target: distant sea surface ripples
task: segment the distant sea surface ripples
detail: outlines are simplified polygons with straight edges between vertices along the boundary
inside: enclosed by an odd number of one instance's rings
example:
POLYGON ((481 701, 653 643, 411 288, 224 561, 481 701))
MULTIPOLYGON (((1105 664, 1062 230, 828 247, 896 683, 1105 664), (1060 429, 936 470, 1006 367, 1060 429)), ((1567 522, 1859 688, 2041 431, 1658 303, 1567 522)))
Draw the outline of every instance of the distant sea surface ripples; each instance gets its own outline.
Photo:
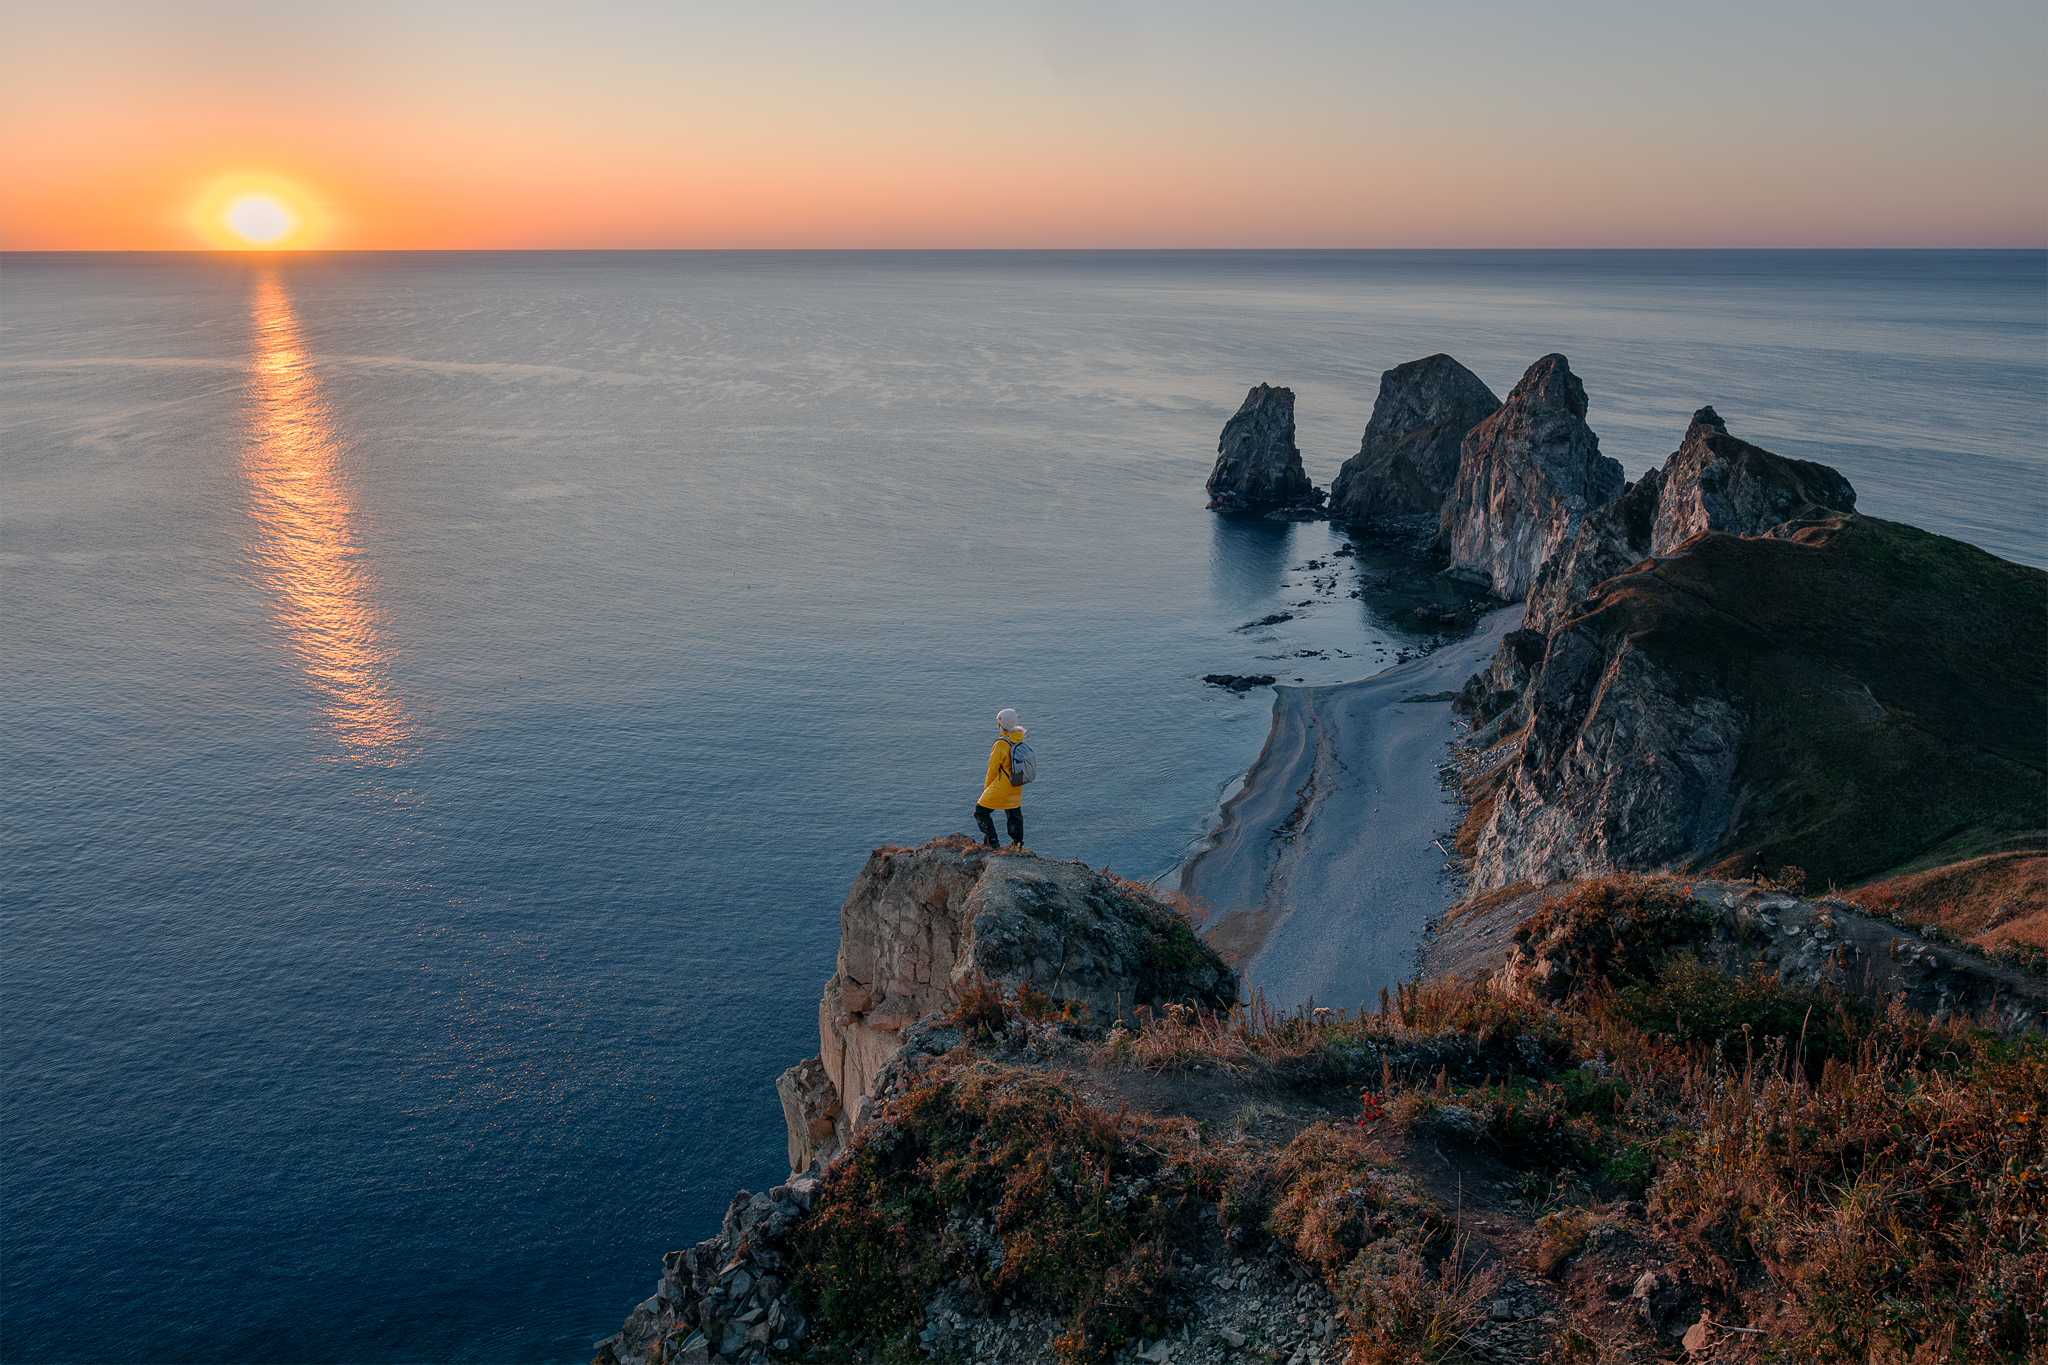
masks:
POLYGON ((653 1286, 662 1253, 711 1233, 732 1191, 785 1173, 775 1073, 816 1049, 814 1003, 836 948, 838 903, 869 847, 967 829, 997 707, 1019 708, 1041 757, 1027 812, 1033 847, 1142 878, 1174 866, 1264 742, 1270 697, 1204 687, 1204 672, 1355 679, 1426 643, 1407 596, 1362 595, 1329 527, 1219 520, 1202 507, 1217 431, 1252 383, 1292 385, 1311 476, 1325 485, 1356 446, 1385 367, 1448 350, 1504 395, 1533 358, 1560 349, 1585 379, 1603 448, 1636 476, 1675 448, 1691 410, 1711 402, 1743 439, 1844 470, 1869 514, 1908 521, 2032 564, 2048 563, 2044 258, 2038 253, 1156 253, 8 256, 0 331, 0 704, 4 1162, 0 1355, 13 1360, 580 1361, 653 1286))

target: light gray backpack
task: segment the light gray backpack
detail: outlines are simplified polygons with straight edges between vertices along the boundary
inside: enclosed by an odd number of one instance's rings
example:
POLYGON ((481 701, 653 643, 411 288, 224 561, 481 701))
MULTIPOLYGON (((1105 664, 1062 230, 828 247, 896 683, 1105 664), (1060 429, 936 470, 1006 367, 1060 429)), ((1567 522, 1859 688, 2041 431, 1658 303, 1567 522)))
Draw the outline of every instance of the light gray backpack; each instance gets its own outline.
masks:
POLYGON ((1035 755, 1029 744, 1023 741, 1012 741, 1010 745, 1008 768, 1011 782, 1019 786, 1032 782, 1036 776, 1035 755))

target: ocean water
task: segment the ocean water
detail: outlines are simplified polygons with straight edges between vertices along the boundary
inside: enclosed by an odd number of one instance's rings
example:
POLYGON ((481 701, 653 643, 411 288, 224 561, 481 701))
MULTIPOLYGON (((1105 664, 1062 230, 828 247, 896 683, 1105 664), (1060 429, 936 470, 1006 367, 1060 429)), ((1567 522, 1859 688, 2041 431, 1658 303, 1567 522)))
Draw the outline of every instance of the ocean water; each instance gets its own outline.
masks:
POLYGON ((1712 402, 1740 437, 1844 470, 1869 514, 1906 520, 2032 564, 2048 563, 2048 276, 2040 253, 1705 253, 574 253, 296 257, 12 256, 0 263, 0 994, 8 1019, 0 1061, 0 1355, 19 1360, 580 1361, 654 1285, 661 1253, 709 1234, 735 1186, 763 1188, 785 1172, 774 1074, 816 1048, 814 1000, 833 959, 837 906, 869 847, 967 829, 997 707, 1017 706, 1042 757, 1026 809, 1034 848, 1146 878, 1174 867, 1263 743, 1270 697, 1204 687, 1207 671, 1354 679, 1427 642, 1410 609, 1453 594, 1420 578, 1353 599, 1359 569, 1328 526, 1219 520, 1202 507, 1217 430, 1254 382, 1292 384, 1311 475, 1324 484, 1356 446, 1384 367, 1444 349, 1503 394, 1537 355, 1562 349, 1585 380, 1602 445, 1635 475, 1674 449, 1692 409, 1712 402))

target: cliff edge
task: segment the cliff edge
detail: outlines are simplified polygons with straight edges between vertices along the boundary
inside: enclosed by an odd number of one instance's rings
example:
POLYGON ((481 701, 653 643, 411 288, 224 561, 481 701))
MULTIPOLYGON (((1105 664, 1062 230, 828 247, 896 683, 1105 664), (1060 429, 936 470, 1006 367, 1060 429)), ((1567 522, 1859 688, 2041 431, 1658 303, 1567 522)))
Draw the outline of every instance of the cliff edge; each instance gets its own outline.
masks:
POLYGON ((1626 868, 1741 876, 1757 864, 1798 866, 1817 882, 1847 886, 1889 873, 2042 844, 2048 833, 2048 615, 2048 575, 1910 526, 1815 506, 1761 537, 1709 531, 1602 584, 1551 633, 1517 632, 1463 698, 1492 729, 1492 767, 1468 786, 1475 802, 1461 838, 1478 891, 1626 868))
POLYGON ((1053 1009, 1106 1027, 1140 1007, 1179 1002, 1226 1009, 1238 999, 1238 975, 1196 939, 1190 926, 1140 888, 1079 864, 987 847, 956 835, 913 848, 886 846, 873 851, 842 905, 839 957, 819 1003, 820 1054, 791 1067, 777 1081, 788 1127, 790 1168, 799 1173, 843 1150, 875 1095, 878 1074, 904 1043, 905 1029, 940 1010, 977 979, 1012 989, 1028 985, 1048 998, 1053 1009))

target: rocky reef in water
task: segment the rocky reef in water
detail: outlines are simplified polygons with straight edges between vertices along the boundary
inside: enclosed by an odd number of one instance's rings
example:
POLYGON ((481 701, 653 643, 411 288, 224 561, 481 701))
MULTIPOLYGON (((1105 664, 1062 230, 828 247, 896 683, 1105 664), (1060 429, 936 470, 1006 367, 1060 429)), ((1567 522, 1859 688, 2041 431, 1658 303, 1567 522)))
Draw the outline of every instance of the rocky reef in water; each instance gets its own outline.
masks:
POLYGON ((1321 507, 1326 495, 1309 480, 1295 439, 1294 396, 1292 389, 1262 383, 1251 388, 1239 410, 1226 423, 1219 438, 1217 459, 1207 484, 1211 510, 1236 513, 1255 512, 1312 519, 1323 515, 1321 507))

